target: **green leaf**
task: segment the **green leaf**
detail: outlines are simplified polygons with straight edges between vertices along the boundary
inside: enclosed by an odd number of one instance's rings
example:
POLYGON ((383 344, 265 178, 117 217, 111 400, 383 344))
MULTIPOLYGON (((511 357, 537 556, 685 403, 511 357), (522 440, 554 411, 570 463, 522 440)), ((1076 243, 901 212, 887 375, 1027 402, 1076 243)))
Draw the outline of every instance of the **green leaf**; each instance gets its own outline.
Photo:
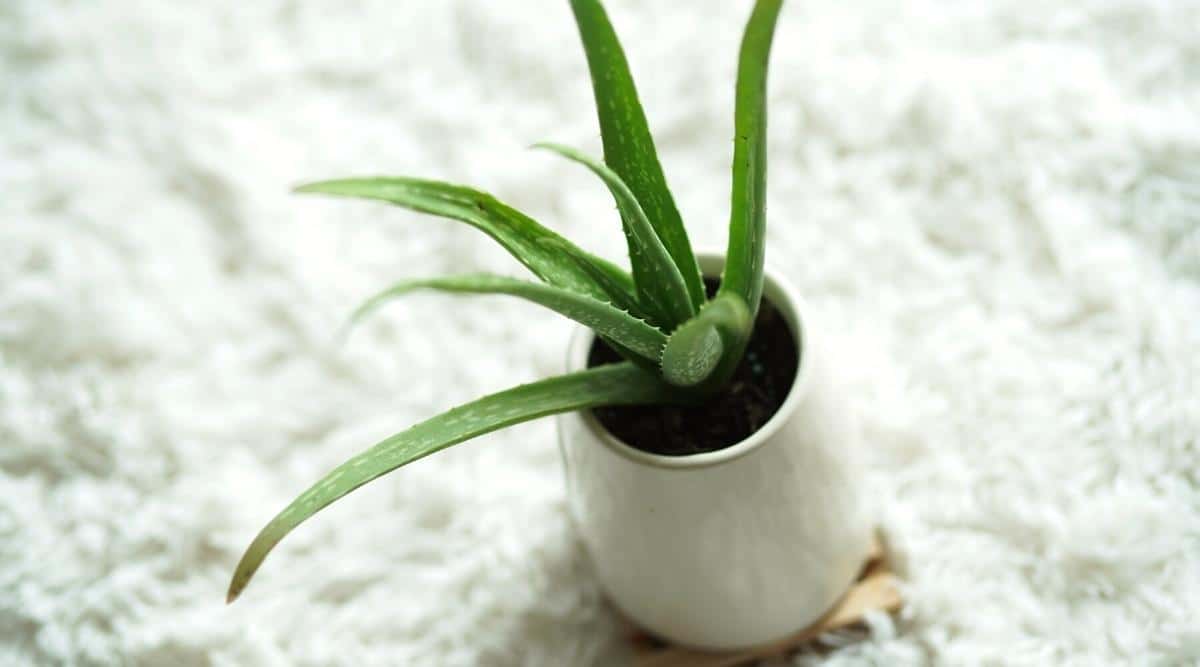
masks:
MULTIPOLYGON (((574 262, 544 245, 547 240, 574 247, 569 241, 488 194, 465 187, 434 181, 403 177, 371 177, 333 180, 308 184, 296 188, 296 192, 380 200, 420 212, 464 222, 488 234, 546 283, 599 298, 609 298, 608 293, 574 262)), ((596 269, 608 275, 611 281, 632 285, 632 279, 628 273, 607 261, 575 248, 576 253, 586 257, 596 269)))
POLYGON ((662 355, 662 374, 667 383, 703 394, 711 393, 724 386, 734 374, 752 330, 753 319, 747 306, 738 296, 731 294, 718 294, 713 300, 708 302, 697 316, 679 327, 669 338, 662 355))
POLYGON ((668 332, 692 317, 696 313, 683 277, 671 256, 647 218, 636 197, 619 175, 601 163, 572 148, 550 143, 538 143, 534 147, 549 150, 586 167, 599 177, 609 189, 620 211, 628 243, 634 282, 640 301, 655 310, 656 318, 668 332))
POLYGON ((730 228, 726 264, 720 292, 738 294, 749 307, 752 315, 757 313, 762 291, 765 248, 765 201, 767 158, 766 130, 767 126, 767 72, 772 39, 782 0, 758 0, 745 29, 740 51, 736 86, 735 129, 730 228))
POLYGON ((724 345, 716 326, 695 320, 681 327, 672 334, 664 351, 662 365, 664 379, 673 386, 688 387, 695 386, 708 379, 718 366, 724 351, 724 345))
POLYGON ((649 360, 658 361, 667 338, 663 332, 606 302, 561 288, 499 276, 483 274, 467 275, 411 280, 399 283, 369 299, 352 314, 351 323, 356 322, 388 301, 415 289, 431 289, 455 293, 490 294, 504 294, 520 297, 551 309, 592 329, 598 334, 649 360))
POLYGON ((589 66, 604 149, 604 160, 630 188, 683 276, 693 307, 698 309, 706 299, 700 272, 680 216, 666 181, 624 52, 602 5, 598 0, 571 0, 571 5, 589 66))
POLYGON ((515 387, 452 409, 384 440, 336 468, 298 497, 262 529, 250 545, 237 566, 228 591, 227 602, 236 599, 269 553, 289 532, 319 511, 358 487, 402 466, 458 443, 507 426, 553 414, 602 405, 669 403, 679 401, 678 397, 658 379, 628 363, 618 363, 515 387))
MULTIPOLYGON (((567 255, 586 273, 594 279, 606 292, 610 303, 614 306, 644 320, 649 319, 648 314, 637 300, 632 282, 627 274, 622 273, 624 280, 619 276, 615 278, 605 271, 603 266, 598 265, 592 261, 592 257, 572 244, 562 244, 553 239, 547 239, 542 244, 567 255)), ((601 338, 623 358, 632 362, 641 368, 656 375, 660 372, 657 363, 639 355, 616 342, 601 336, 601 338)))
MULTIPOLYGON (((613 305, 642 319, 647 319, 648 314, 638 301, 633 281, 622 280, 622 276, 613 276, 593 261, 591 256, 570 243, 562 243, 554 238, 543 241, 543 245, 564 254, 603 289, 608 299, 613 305)), ((629 279, 628 274, 623 274, 624 278, 629 279)))

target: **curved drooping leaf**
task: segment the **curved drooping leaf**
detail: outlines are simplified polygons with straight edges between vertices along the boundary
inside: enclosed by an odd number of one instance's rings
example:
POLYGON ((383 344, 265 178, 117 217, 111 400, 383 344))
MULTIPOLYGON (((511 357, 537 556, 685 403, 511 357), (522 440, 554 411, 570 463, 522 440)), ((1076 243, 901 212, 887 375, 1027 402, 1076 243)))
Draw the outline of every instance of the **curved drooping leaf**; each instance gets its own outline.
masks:
POLYGON ((236 599, 274 546, 293 529, 319 511, 358 487, 400 467, 453 445, 495 430, 548 415, 602 405, 670 403, 680 399, 672 390, 655 377, 625 361, 515 387, 465 404, 422 422, 386 439, 342 464, 298 497, 263 528, 252 542, 238 564, 228 590, 227 602, 236 599))
POLYGON ((356 322, 388 301, 415 289, 430 289, 456 293, 489 294, 503 294, 520 297, 553 310, 590 328, 600 335, 651 361, 659 360, 666 336, 662 331, 606 302, 561 288, 489 274, 465 275, 411 280, 398 283, 368 300, 352 314, 351 323, 356 322))
POLYGON ((670 384, 702 393, 716 390, 725 385, 736 369, 752 331, 753 319, 748 308, 738 295, 719 294, 705 305, 697 316, 680 326, 669 338, 663 351, 661 365, 663 378, 670 384))
POLYGON ((700 271, 680 216, 666 181, 624 52, 600 0, 571 0, 571 5, 588 63, 602 136, 605 163, 623 179, 633 193, 683 276, 693 308, 699 309, 706 299, 700 271))
MULTIPOLYGON (((607 292, 573 261, 547 248, 542 242, 548 240, 574 247, 568 240, 546 228, 519 211, 504 204, 491 195, 465 187, 435 181, 403 177, 370 177, 330 180, 296 187, 296 192, 380 200, 420 212, 464 222, 488 234, 546 283, 599 298, 608 298, 607 292)), ((605 260, 575 247, 576 252, 586 257, 596 270, 605 273, 612 282, 632 286, 632 278, 627 272, 605 260)))
POLYGON ((668 331, 691 318, 695 313, 684 279, 674 261, 651 224, 633 193, 619 175, 601 163, 572 148, 550 143, 538 143, 533 147, 549 150, 586 167, 601 179, 609 189, 620 211, 627 240, 635 287, 641 302, 656 311, 655 318, 668 331))
POLYGON ((730 228, 726 264, 720 291, 739 295, 749 308, 752 315, 757 313, 762 291, 765 248, 765 200, 767 157, 766 129, 767 125, 767 77, 770 48, 782 0, 758 0, 745 29, 740 51, 736 86, 735 129, 730 228))

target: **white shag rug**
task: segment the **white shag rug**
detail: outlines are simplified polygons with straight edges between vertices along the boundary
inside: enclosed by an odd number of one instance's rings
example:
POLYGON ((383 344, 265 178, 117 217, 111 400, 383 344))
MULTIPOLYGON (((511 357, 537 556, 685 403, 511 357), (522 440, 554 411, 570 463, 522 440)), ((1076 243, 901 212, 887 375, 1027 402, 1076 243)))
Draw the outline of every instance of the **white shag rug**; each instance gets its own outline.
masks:
MULTIPOLYGON (((515 300, 415 297, 386 311, 339 348, 333 333, 356 300, 400 277, 482 269, 519 275, 519 267, 477 231, 380 205, 291 197, 288 187, 308 179, 374 173, 421 175, 480 185, 602 255, 622 257, 620 228, 606 191, 584 171, 523 147, 545 138, 600 151, 586 69, 566 2, 269 0, 246 2, 7 0, 0 12, 0 554, 0 665, 619 665, 623 642, 569 527, 551 420, 515 427, 418 463, 343 500, 286 539, 236 605, 225 607, 223 593, 236 558, 262 523, 326 470, 384 435, 479 394, 559 372, 570 324, 515 300)), ((800 286, 842 344, 841 368, 864 418, 872 494, 908 583, 908 606, 897 618, 874 617, 867 632, 826 638, 833 652, 795 658, 796 664, 948 664, 1179 665, 1200 662, 1200 32, 1200 5, 1186 2, 918 2, 790 3, 780 26, 771 75, 770 259, 800 286)), ((612 3, 676 195, 697 246, 724 246, 735 53, 749 1, 612 3)))

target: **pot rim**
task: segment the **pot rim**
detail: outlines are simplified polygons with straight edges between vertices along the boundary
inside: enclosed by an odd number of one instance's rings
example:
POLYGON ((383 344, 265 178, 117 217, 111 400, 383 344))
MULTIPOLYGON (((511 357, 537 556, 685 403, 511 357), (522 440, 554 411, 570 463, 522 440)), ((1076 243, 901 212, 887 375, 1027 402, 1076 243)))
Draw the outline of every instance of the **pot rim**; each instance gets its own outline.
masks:
MULTIPOLYGON (((812 350, 813 333, 807 306, 793 286, 768 263, 764 272, 764 296, 769 296, 774 306, 779 309, 790 327, 797 346, 798 362, 795 379, 784 401, 768 421, 746 439, 720 450, 684 455, 665 455, 649 453, 622 442, 599 423, 589 407, 574 412, 604 445, 617 454, 634 462, 654 467, 674 469, 698 469, 727 463, 749 454, 766 442, 784 425, 807 395, 812 371, 807 352, 812 350)), ((580 326, 572 335, 568 348, 567 371, 581 370, 586 367, 588 354, 595 336, 593 330, 580 326)), ((723 254, 711 252, 700 252, 695 254, 704 274, 716 273, 723 269, 725 258, 723 254)))

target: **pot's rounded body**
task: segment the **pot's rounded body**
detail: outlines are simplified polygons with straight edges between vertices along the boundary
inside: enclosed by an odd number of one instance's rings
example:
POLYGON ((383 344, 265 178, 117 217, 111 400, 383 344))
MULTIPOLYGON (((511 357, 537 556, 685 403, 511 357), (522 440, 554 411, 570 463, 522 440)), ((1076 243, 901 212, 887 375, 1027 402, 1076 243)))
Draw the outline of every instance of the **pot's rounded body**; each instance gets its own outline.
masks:
MULTIPOLYGON (((632 448, 611 436, 587 410, 558 416, 558 430, 567 479, 569 508, 605 589, 619 609, 645 629, 680 644, 707 649, 734 649, 764 644, 784 637, 816 621, 849 588, 868 553, 873 525, 858 483, 856 426, 835 383, 818 334, 793 289, 769 272, 763 292, 787 318, 800 348, 800 365, 792 390, 775 416, 749 439, 723 450, 686 456, 659 456, 632 448)), ((593 333, 581 328, 571 342, 568 365, 572 371, 584 368, 593 333)), ((701 256, 701 266, 710 276, 720 270, 721 257, 701 256)))

